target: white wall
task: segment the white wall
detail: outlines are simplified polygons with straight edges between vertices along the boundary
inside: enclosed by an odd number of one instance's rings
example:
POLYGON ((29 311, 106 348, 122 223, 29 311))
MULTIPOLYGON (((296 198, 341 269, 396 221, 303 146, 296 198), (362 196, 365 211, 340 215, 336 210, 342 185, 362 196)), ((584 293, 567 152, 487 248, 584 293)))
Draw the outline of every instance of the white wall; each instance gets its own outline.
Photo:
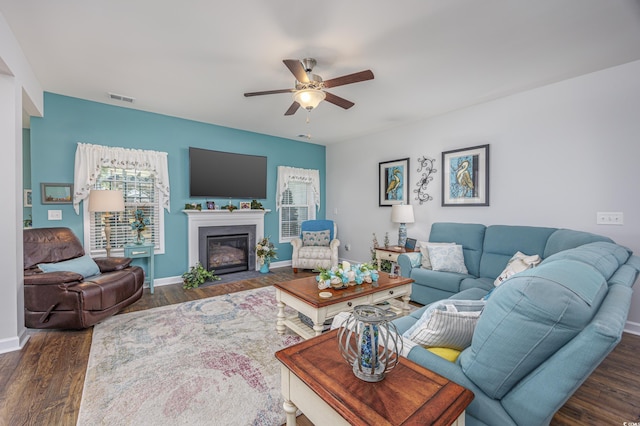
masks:
POLYGON ((3 154, 0 158, 0 180, 7 190, 4 198, 9 201, 0 211, 0 238, 2 242, 0 254, 0 268, 3 272, 3 278, 0 282, 0 353, 21 348, 28 338, 24 324, 23 255, 23 245, 22 232, 23 220, 22 195, 23 191, 22 178, 22 115, 23 109, 32 115, 41 115, 43 102, 42 90, 19 46, 2 15, 0 14, 0 89, 0 144, 3 154))
MULTIPOLYGON (((380 243, 387 231, 393 244, 397 243, 397 225, 390 223, 390 208, 378 207, 378 162, 410 157, 410 191, 414 190, 419 177, 417 159, 423 156, 435 157, 437 173, 427 192, 435 199, 420 206, 411 196, 417 223, 407 225, 410 238, 426 239, 432 222, 442 221, 561 227, 606 235, 640 255, 640 166, 640 61, 623 65, 475 106, 407 126, 327 147, 327 217, 336 220, 339 227, 340 257, 357 261, 370 260, 371 234, 376 231, 380 243), (473 146, 490 143, 490 207, 441 207, 441 152, 473 146), (596 226, 596 214, 600 211, 624 212, 624 226, 596 226), (352 251, 344 251, 345 244, 351 244, 352 251)), ((640 284, 634 295, 628 326, 640 333, 640 284)))

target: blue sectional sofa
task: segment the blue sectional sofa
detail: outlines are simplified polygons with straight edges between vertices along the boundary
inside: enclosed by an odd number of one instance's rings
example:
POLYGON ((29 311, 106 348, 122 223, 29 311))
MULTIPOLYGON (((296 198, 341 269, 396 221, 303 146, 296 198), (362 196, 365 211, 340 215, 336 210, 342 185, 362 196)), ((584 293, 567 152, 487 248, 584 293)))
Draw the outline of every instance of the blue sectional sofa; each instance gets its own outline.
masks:
MULTIPOLYGON (((401 274, 415 279, 413 299, 425 304, 444 298, 478 300, 491 292, 473 333, 471 345, 462 351, 455 362, 450 362, 416 344, 406 357, 473 391, 475 398, 466 410, 466 425, 547 425, 555 413, 618 343, 622 334, 630 306, 633 285, 640 270, 640 258, 605 237, 583 232, 561 229, 514 226, 442 223, 432 225, 430 242, 454 242, 463 245, 464 258, 469 274, 433 271, 420 268, 420 253, 400 255, 401 274), (496 288, 493 282, 517 250, 529 255, 539 254, 543 259, 539 266, 515 275, 496 288)), ((425 306, 410 315, 394 321, 401 334, 409 329, 429 307, 425 306)))

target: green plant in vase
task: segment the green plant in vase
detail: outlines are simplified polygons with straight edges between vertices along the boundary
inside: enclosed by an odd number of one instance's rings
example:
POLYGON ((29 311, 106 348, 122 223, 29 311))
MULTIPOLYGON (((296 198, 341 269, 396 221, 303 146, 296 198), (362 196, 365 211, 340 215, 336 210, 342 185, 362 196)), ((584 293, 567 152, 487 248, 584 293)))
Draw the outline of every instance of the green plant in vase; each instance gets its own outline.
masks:
POLYGON ((182 276, 184 289, 191 289, 199 287, 202 284, 207 281, 216 281, 222 279, 215 275, 213 270, 210 271, 203 267, 199 261, 195 266, 191 267, 189 271, 184 273, 182 276))

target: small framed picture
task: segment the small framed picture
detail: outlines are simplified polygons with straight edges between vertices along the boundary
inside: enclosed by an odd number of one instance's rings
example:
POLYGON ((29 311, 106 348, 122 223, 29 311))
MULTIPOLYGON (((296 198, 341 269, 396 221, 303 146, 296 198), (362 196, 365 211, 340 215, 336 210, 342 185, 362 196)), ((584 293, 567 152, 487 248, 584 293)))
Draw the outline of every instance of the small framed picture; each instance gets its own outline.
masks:
POLYGON ((417 240, 412 238, 407 238, 406 241, 405 246, 405 250, 410 251, 415 251, 417 240))
POLYGON ((26 207, 32 207, 32 190, 30 189, 25 189, 24 191, 23 202, 23 206, 26 207))
POLYGON ((384 162, 379 162, 379 206, 390 206, 398 204, 409 204, 409 193, 408 189, 409 185, 409 158, 402 159, 384 162))
POLYGON ((207 210, 214 210, 215 208, 215 202, 213 201, 208 201, 206 202, 207 210))
POLYGON ((240 202, 240 210, 250 210, 251 208, 251 203, 249 202, 240 202))
POLYGON ((41 183, 41 200, 42 204, 72 204, 73 200, 73 184, 59 183, 41 183))

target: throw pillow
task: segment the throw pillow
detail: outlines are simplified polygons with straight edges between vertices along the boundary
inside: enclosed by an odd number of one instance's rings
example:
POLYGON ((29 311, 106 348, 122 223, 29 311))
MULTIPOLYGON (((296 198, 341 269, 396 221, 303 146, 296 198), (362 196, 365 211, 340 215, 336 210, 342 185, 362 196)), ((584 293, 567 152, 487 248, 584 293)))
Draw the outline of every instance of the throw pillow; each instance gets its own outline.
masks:
POLYGON ((468 274, 468 271, 464 262, 464 258, 462 246, 457 244, 441 245, 428 244, 427 247, 431 264, 434 271, 453 272, 464 274, 468 274))
POLYGON ((302 231, 303 239, 303 246, 330 246, 330 230, 324 230, 322 231, 302 231))
POLYGON ((101 274, 100 273, 100 269, 94 260, 87 254, 83 256, 76 258, 64 261, 53 263, 42 263, 37 266, 44 272, 51 272, 66 271, 78 273, 84 277, 84 278, 101 274))
POLYGON ((455 243, 435 243, 425 242, 419 241, 419 247, 421 254, 421 267, 425 269, 433 269, 430 261, 429 252, 426 245, 455 245, 455 243))
POLYGON ((403 336, 425 347, 444 347, 458 350, 462 350, 470 345, 474 330, 479 317, 485 305, 485 301, 471 300, 461 300, 447 299, 433 304, 426 310, 418 321, 403 334, 403 336))
POLYGON ((429 351, 451 362, 455 362, 462 351, 458 350, 449 348, 439 347, 432 347, 427 349, 429 351))
POLYGON ((498 286, 511 277, 516 274, 536 266, 542 261, 539 255, 528 256, 518 251, 508 262, 507 266, 494 282, 494 286, 498 286))

